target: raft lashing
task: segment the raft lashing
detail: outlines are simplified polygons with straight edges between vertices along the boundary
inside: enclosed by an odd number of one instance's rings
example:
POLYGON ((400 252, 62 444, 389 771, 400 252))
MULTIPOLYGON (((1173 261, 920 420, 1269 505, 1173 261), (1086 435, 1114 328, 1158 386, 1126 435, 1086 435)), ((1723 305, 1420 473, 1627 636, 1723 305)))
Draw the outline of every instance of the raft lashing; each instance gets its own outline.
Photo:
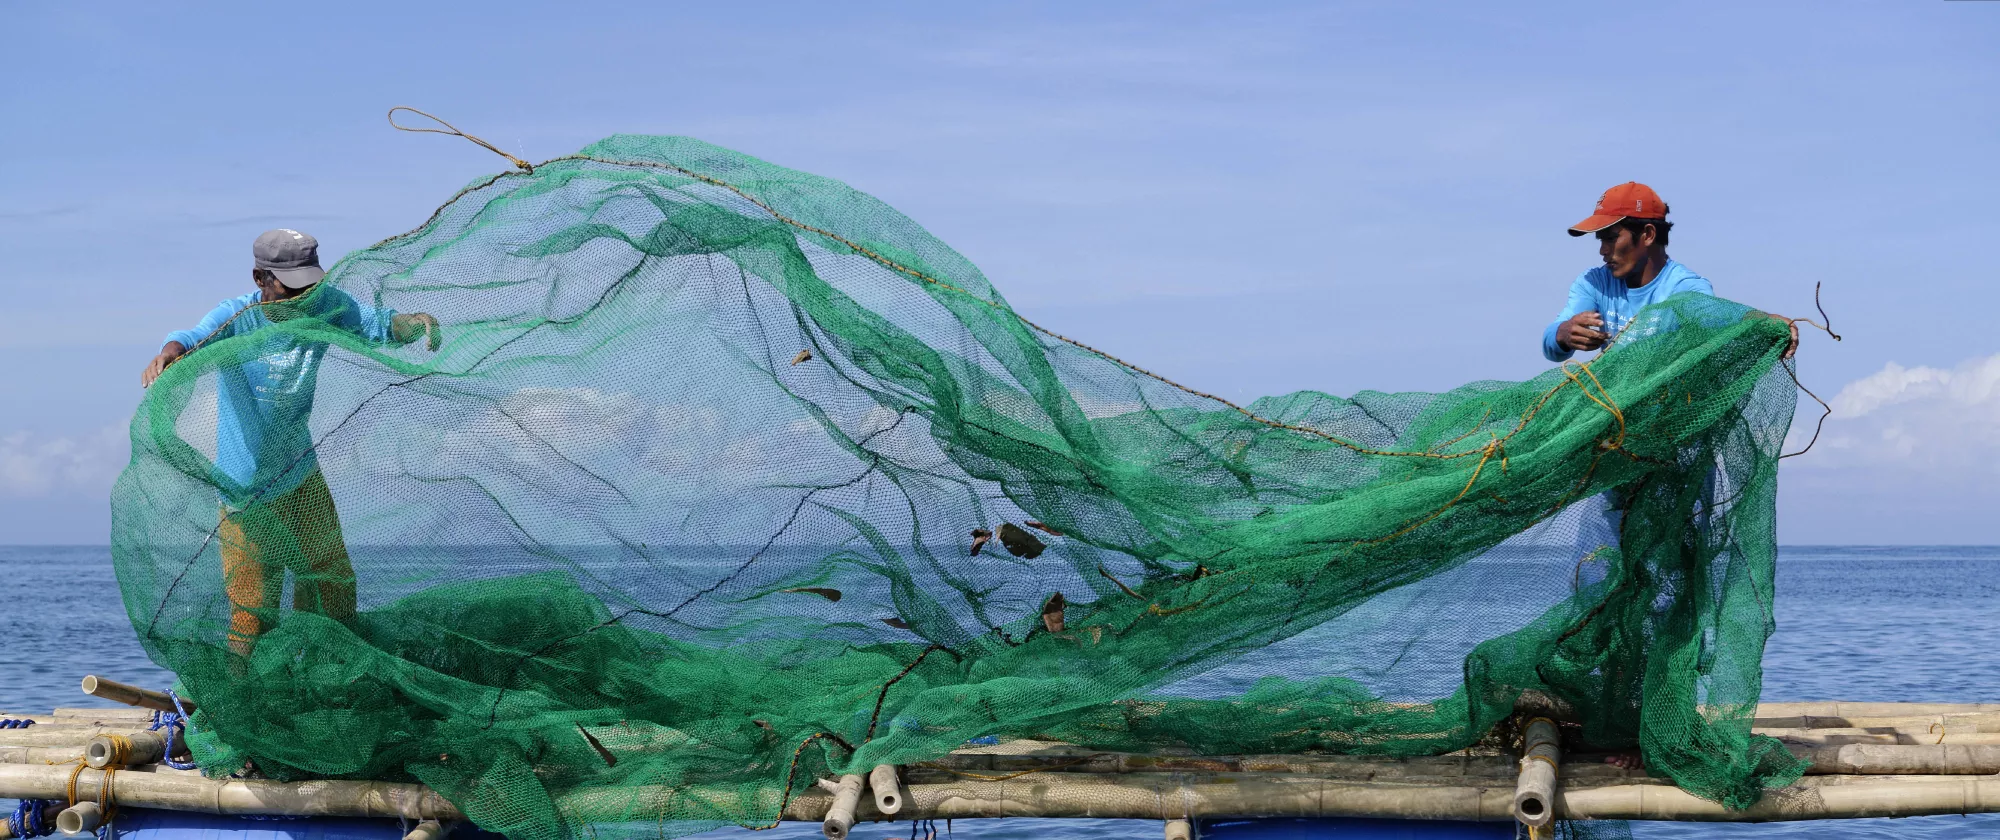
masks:
MULTIPOLYGON (((1512 751, 1490 741, 1453 755, 1430 757, 1367 757, 1326 754, 1206 756, 1182 752, 1139 754, 1085 750, 1069 744, 1027 740, 967 745, 938 760, 816 780, 783 805, 782 820, 819 822, 829 840, 842 840, 855 823, 1021 817, 1162 820, 1168 840, 1186 839, 1199 824, 1215 837, 1307 837, 1338 824, 1341 837, 1475 837, 1480 829, 1431 824, 1515 822, 1537 834, 1558 821, 1660 820, 1745 822, 2000 813, 2000 703, 1763 703, 1754 724, 1809 766, 1804 779, 1770 791, 1750 809, 1732 809, 1681 791, 1665 779, 1607 764, 1604 755, 1561 751, 1566 726, 1541 716, 1520 721, 1524 734, 1512 751)), ((454 830, 473 831, 460 808, 420 783, 215 777, 159 763, 172 756, 164 743, 177 725, 156 726, 176 701, 168 695, 91 677, 84 683, 99 695, 156 708, 59 708, 46 715, 5 714, 0 725, 0 798, 27 799, 45 824, 90 833, 128 808, 145 812, 148 827, 174 825, 161 811, 265 817, 397 819, 410 840, 435 840, 454 830)), ((570 819, 589 824, 617 820, 617 801, 580 792, 553 804, 570 819)), ((18 821, 0 827, 0 840, 17 838, 18 821)), ((687 790, 659 794, 721 796, 728 792, 687 790)))
MULTIPOLYGON (((1233 401, 1036 324, 969 260, 887 205, 846 185, 687 138, 615 135, 573 155, 478 179, 411 231, 347 255, 309 292, 247 306, 200 339, 149 388, 131 423, 131 459, 112 492, 112 557, 136 639, 196 708, 189 759, 214 774, 253 765, 270 778, 418 781, 481 827, 518 840, 646 840, 809 817, 830 826, 897 816, 1337 814, 1507 820, 1517 809, 1588 816, 1672 809, 1754 815, 1862 808, 1870 788, 1803 782, 1791 800, 1765 794, 1873 744, 1819 744, 1806 756, 1752 730, 1775 593, 1777 465, 1796 402, 1787 322, 1723 298, 1684 294, 1643 309, 1602 354, 1516 382, 1481 381, 1434 393, 1295 393, 1233 401), (1670 785, 1561 772, 1563 750, 1637 751, 1670 785), (1200 757, 1220 763, 1193 774, 1138 765, 1092 773, 1096 756, 1200 757), (895 805, 868 783, 881 766, 902 768, 895 805), (1511 752, 1540 727, 1524 785, 1511 752), (991 738, 1024 757, 965 753, 967 742, 991 738), (1323 756, 1282 771, 1258 762, 1290 755, 1323 756)), ((1220 283, 1241 287, 1246 241, 1219 241, 1196 213, 1176 232, 1220 283)), ((1147 283, 1146 264, 1106 251, 1063 269, 1076 285, 1147 283)), ((1955 813, 1967 801, 1954 780, 1931 793, 1955 813)))

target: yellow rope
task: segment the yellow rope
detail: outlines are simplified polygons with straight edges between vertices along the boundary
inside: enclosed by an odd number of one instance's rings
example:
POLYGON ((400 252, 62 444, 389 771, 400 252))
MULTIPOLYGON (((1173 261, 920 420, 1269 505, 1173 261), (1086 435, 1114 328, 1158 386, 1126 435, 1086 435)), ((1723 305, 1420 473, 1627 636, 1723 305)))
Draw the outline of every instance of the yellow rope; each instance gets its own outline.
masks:
POLYGON ((133 750, 133 743, 126 735, 107 733, 106 737, 111 747, 111 753, 109 757, 109 765, 122 767, 127 765, 133 750))

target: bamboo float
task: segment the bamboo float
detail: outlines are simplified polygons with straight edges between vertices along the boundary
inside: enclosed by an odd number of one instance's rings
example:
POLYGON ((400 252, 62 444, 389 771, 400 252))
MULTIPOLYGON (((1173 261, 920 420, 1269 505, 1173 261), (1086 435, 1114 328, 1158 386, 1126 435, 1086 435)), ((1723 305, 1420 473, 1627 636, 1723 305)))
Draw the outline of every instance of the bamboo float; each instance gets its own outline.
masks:
POLYGON ((1844 728, 1755 730, 1759 734, 1769 735, 1791 744, 1826 746, 1847 744, 1924 745, 1952 744, 1965 745, 2000 745, 2000 732, 1979 732, 1961 728, 1882 727, 1864 728, 1844 728))
MULTIPOLYGON (((85 694, 141 708, 166 712, 180 712, 169 694, 126 684, 92 675, 87 675, 82 679, 81 688, 85 694)), ((187 711, 192 712, 196 704, 184 699, 179 704, 187 711)))
POLYGON ((2000 715, 2000 703, 1923 703, 1815 701, 1811 702, 1771 702, 1757 704, 1758 719, 1792 717, 1836 718, 1897 717, 1976 714, 1985 715, 2000 715))
POLYGON ((1519 773, 1512 805, 1515 817, 1522 824, 1537 829, 1547 826, 1553 821, 1553 803, 1556 793, 1560 754, 1560 734, 1554 722, 1546 718, 1535 718, 1525 727, 1523 755, 1519 762, 1519 773))
POLYGON ((64 834, 71 835, 94 832, 102 822, 103 814, 97 802, 82 801, 59 812, 55 824, 58 831, 64 834))
POLYGON ((163 733, 156 731, 145 731, 126 734, 104 734, 93 737, 83 748, 82 755, 85 765, 99 770, 109 766, 125 767, 158 763, 166 755, 166 739, 163 733))
POLYGON ((440 821, 432 819, 421 821, 405 835, 404 840, 441 840, 445 833, 444 829, 440 821))
MULTIPOLYGON (((1407 785, 1270 777, 1215 777, 1199 780, 1160 774, 1123 777, 1114 782, 1095 777, 1072 779, 1053 773, 1011 781, 908 786, 902 819, 953 819, 1015 817, 1073 817, 1134 819, 1344 817, 1496 821, 1511 820, 1511 785, 1407 785)), ((1768 792, 1762 803, 1738 812, 1664 784, 1614 784, 1558 791, 1554 813, 1556 819, 1627 819, 1752 822, 2000 812, 2000 779, 1926 776, 1892 780, 1820 777, 1768 792)), ((828 796, 815 792, 789 802, 782 818, 808 821, 827 808, 828 796)), ((579 797, 567 797, 558 805, 577 820, 597 812, 579 797)), ((862 820, 882 820, 888 817, 870 809, 858 815, 862 820)), ((608 816, 629 798, 617 798, 604 813, 608 816)))
POLYGON ((79 744, 65 745, 35 746, 0 746, 0 764, 64 764, 73 763, 83 758, 83 745, 79 744))
MULTIPOLYGON (((1094 753, 1074 747, 1052 747, 1029 754, 958 753, 907 768, 911 782, 946 782, 972 772, 983 774, 1058 771, 1071 775, 1170 772, 1267 774, 1365 781, 1385 781, 1403 778, 1479 778, 1500 781, 1519 778, 1521 771, 1515 759, 1502 755, 1464 755, 1404 757, 1365 756, 1255 756, 1165 757, 1112 753, 1094 753)), ((1974 775, 2000 773, 2000 746, 1972 745, 1885 745, 1861 744, 1833 746, 1789 745, 1794 754, 1811 762, 1810 775, 1876 774, 1974 775)), ((1626 770, 1595 760, 1581 759, 1561 764, 1556 777, 1567 780, 1646 778, 1644 771, 1626 770)))
POLYGON ((864 780, 859 774, 849 774, 841 777, 838 782, 827 786, 833 797, 821 821, 824 836, 830 840, 845 840, 849 830, 856 820, 856 812, 860 801, 864 780))
POLYGON ((129 735, 145 731, 143 727, 79 725, 38 725, 24 729, 0 730, 0 747, 51 746, 80 746, 96 736, 107 734, 129 735))
MULTIPOLYGON (((1512 820, 1513 787, 1504 779, 1434 779, 1365 782, 1248 774, 1079 774, 1048 771, 1005 782, 968 781, 905 785, 900 820, 1022 816, 1152 819, 1272 817, 1378 817, 1411 819, 1512 820)), ((2000 811, 2000 778, 1925 776, 1895 778, 1818 776, 1768 793, 1763 803, 1735 812, 1661 782, 1634 784, 1615 779, 1598 784, 1564 782, 1555 795, 1554 818, 1752 821, 1903 816, 2000 811)), ((113 781, 116 800, 129 805, 211 813, 396 817, 415 820, 461 818, 454 806, 419 784, 331 781, 284 783, 264 780, 206 779, 195 773, 148 767, 119 771, 113 781)), ((559 798, 556 804, 569 818, 584 821, 628 818, 632 801, 664 801, 689 792, 662 788, 578 791, 559 798)), ((73 766, 0 766, 0 797, 65 800, 73 766)), ((809 789, 794 797, 783 812, 785 819, 826 821, 835 801, 832 793, 809 789)), ((846 787, 858 805, 852 816, 856 821, 892 819, 860 796, 858 775, 846 787)), ((106 773, 87 769, 77 774, 77 798, 96 800, 106 773)), ((729 791, 699 791, 700 797, 720 804, 730 798, 729 791)))
POLYGON ((874 794, 877 808, 883 813, 892 816, 898 813, 901 807, 898 773, 895 765, 883 764, 873 768, 868 777, 868 787, 874 794))
POLYGON ((2000 774, 2000 746, 1964 745, 1933 745, 1929 746, 1852 744, 1837 746, 1792 746, 1793 754, 1812 761, 1808 774, 1823 775, 1980 775, 2000 774))
POLYGON ((1191 821, 1184 819, 1168 820, 1164 827, 1164 840, 1193 840, 1194 836, 1191 821))
POLYGON ((1753 719, 1753 727, 1759 731, 1773 731, 1794 729, 1867 728, 1903 728, 1926 729, 1945 727, 1983 733, 2000 733, 2000 713, 1961 713, 1955 714, 1872 716, 1818 716, 1802 715, 1772 716, 1760 715, 1753 719))
MULTIPOLYGON (((290 783, 267 780, 206 779, 197 771, 184 771, 153 765, 114 771, 113 801, 132 806, 218 814, 385 817, 411 820, 464 818, 454 805, 423 785, 405 783, 345 781, 310 781, 290 783)), ((75 772, 77 801, 100 799, 107 771, 85 768, 79 773, 74 765, 0 765, 0 798, 68 800, 71 775, 75 772)))

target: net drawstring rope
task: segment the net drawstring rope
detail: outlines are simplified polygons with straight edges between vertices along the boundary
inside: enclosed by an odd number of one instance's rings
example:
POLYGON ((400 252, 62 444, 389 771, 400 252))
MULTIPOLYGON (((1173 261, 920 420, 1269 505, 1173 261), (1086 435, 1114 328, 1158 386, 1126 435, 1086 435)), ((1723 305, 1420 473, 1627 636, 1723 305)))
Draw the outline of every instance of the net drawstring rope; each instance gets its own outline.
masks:
POLYGON ((461 137, 504 157, 525 173, 532 174, 535 167, 526 161, 511 154, 476 136, 464 133, 443 119, 423 111, 405 106, 395 106, 388 111, 387 118, 391 125, 398 130, 419 133, 436 133, 461 137), (443 129, 412 127, 396 123, 395 114, 399 111, 405 111, 425 117, 443 126, 443 129))

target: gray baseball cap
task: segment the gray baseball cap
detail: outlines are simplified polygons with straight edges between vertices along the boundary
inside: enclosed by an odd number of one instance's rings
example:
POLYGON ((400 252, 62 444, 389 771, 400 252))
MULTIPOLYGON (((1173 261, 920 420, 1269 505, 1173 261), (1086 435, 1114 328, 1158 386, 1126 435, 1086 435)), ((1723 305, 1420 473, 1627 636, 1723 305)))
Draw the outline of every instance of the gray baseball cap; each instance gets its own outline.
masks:
POLYGON ((310 235, 290 229, 274 229, 262 233, 253 244, 254 267, 271 271, 283 286, 293 289, 306 288, 320 281, 325 274, 318 260, 316 239, 310 235))

